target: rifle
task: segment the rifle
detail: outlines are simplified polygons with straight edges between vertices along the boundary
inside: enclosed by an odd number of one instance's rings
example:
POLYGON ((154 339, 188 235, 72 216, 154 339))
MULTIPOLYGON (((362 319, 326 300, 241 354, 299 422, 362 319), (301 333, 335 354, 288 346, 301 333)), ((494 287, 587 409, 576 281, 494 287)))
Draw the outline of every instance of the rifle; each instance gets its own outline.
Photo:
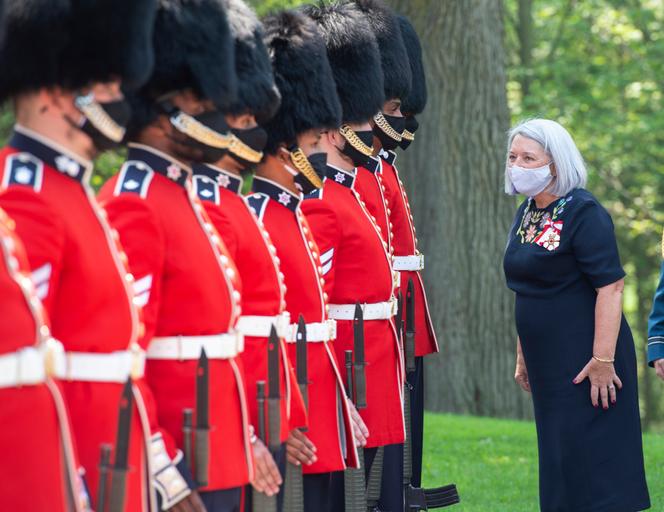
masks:
POLYGON ((97 512, 105 512, 106 508, 107 495, 106 490, 107 482, 110 466, 110 459, 112 448, 110 444, 105 443, 101 445, 99 471, 99 479, 97 503, 97 512))
MULTIPOLYGON (((404 444, 404 474, 403 478, 405 507, 405 512, 418 511, 426 511, 430 509, 446 507, 461 502, 456 486, 452 484, 436 488, 426 489, 413 487, 411 483, 412 475, 412 453, 410 392, 411 387, 406 378, 404 385, 404 415, 406 430, 406 436, 404 444)), ((406 298, 406 326, 404 340, 404 350, 406 362, 406 368, 409 373, 415 370, 415 303, 414 284, 411 278, 408 283, 406 298)))
POLYGON ((207 486, 209 474, 209 437, 210 433, 209 422, 209 362, 204 349, 202 349, 197 366, 196 385, 196 426, 194 432, 195 477, 198 486, 203 487, 207 486))
MULTIPOLYGON (((287 461, 286 469, 283 510, 286 512, 304 512, 304 488, 302 468, 287 461)), ((299 315, 298 326, 296 338, 296 369, 298 385, 306 406, 308 409, 308 395, 307 391, 308 381, 307 356, 307 344, 306 325, 303 316, 299 315)))
POLYGON ((129 377, 124 386, 120 401, 116 439, 115 459, 113 468, 111 472, 111 483, 109 495, 109 512, 125 512, 126 488, 126 481, 128 469, 128 458, 131 428, 131 421, 133 409, 133 393, 131 377, 129 377))
MULTIPOLYGON (((367 512, 367 506, 365 488, 364 452, 362 447, 357 447, 358 458, 360 463, 360 468, 348 468, 344 470, 345 512, 367 512)), ((355 402, 354 396, 353 377, 353 352, 346 349, 345 354, 346 382, 346 391, 348 399, 352 402, 355 402)))

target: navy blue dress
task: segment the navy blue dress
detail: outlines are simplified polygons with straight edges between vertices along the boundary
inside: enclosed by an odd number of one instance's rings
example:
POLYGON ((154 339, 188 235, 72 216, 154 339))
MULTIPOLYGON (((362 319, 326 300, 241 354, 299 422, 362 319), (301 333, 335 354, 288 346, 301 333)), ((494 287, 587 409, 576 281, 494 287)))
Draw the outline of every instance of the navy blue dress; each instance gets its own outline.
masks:
POLYGON ((643 462, 641 430, 638 402, 636 354, 630 328, 623 316, 617 342, 615 368, 624 388, 617 392, 617 403, 607 411, 591 406, 589 379, 576 386, 572 381, 593 356, 596 289, 612 283, 626 276, 620 262, 612 221, 608 213, 588 191, 578 189, 543 209, 537 209, 534 200, 526 200, 519 209, 510 233, 504 260, 504 269, 508 286, 516 293, 515 316, 531 387, 538 438, 540 494, 540 507, 543 512, 634 512, 644 510, 650 506, 643 462))

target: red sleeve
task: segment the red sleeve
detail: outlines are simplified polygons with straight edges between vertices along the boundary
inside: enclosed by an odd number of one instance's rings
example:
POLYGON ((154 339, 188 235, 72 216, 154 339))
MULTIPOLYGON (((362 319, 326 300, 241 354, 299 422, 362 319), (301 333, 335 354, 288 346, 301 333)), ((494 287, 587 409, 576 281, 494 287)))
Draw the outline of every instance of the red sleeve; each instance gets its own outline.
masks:
POLYGON ((15 231, 24 245, 38 297, 42 300, 47 313, 52 317, 54 300, 57 296, 58 282, 63 265, 65 241, 65 229, 62 220, 39 194, 26 187, 9 187, 0 196, 0 205, 15 222, 15 231))
POLYGON ((325 291, 331 298, 334 287, 336 252, 341 237, 339 223, 335 211, 327 204, 323 200, 317 199, 307 199, 302 204, 302 210, 310 227, 316 242, 320 251, 321 264, 325 281, 325 291))
POLYGON ((144 349, 155 333, 159 308, 161 285, 164 265, 165 241, 161 227, 155 214, 145 200, 132 194, 111 197, 102 204, 108 214, 110 225, 119 232, 121 244, 128 258, 129 269, 135 279, 134 285, 135 303, 142 307, 145 326, 145 333, 140 342, 144 349))

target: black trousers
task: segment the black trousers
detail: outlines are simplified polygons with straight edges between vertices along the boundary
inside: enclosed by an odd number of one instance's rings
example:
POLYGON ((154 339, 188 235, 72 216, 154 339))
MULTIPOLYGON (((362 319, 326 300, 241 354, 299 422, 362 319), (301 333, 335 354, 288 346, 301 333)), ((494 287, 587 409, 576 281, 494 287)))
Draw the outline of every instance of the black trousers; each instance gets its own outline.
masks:
MULTIPOLYGON (((283 480, 285 478, 286 458, 286 446, 284 442, 280 447, 276 454, 272 454, 283 480)), ((245 505, 245 512, 252 512, 252 498, 253 488, 250 484, 245 487, 245 497, 244 501, 245 505)), ((283 508, 284 486, 282 483, 277 498, 277 510, 281 512, 283 508)))
POLYGON ((424 357, 415 358, 416 370, 407 375, 407 380, 410 386, 411 412, 411 431, 412 453, 412 477, 411 482, 414 487, 421 487, 422 462, 423 454, 423 432, 424 410, 424 357))
POLYGON ((204 492, 200 492, 200 496, 206 508, 207 512, 240 512, 240 508, 242 488, 240 487, 230 489, 204 492))
POLYGON ((343 509, 343 503, 341 509, 332 508, 332 473, 326 473, 303 475, 304 493, 304 512, 335 512, 343 509))

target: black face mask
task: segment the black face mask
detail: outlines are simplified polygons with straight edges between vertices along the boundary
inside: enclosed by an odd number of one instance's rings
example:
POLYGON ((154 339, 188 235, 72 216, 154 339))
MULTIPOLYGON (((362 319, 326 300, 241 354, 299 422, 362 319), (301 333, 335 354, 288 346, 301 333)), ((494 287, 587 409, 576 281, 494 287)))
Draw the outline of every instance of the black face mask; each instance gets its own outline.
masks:
POLYGON ((384 127, 379 126, 381 122, 374 118, 375 124, 372 132, 377 136, 380 141, 383 148, 388 151, 396 149, 399 145, 402 139, 401 135, 405 127, 405 118, 401 117, 392 116, 381 114, 388 126, 384 127), (387 133, 389 131, 391 135, 387 133))
POLYGON ((267 132, 259 126, 249 129, 231 129, 231 131, 240 142, 240 145, 235 145, 232 143, 229 151, 229 155, 240 164, 243 166, 242 171, 247 170, 253 170, 256 164, 260 162, 263 156, 263 151, 267 143, 267 132))
MULTIPOLYGON (((354 147, 352 143, 348 139, 346 134, 345 137, 345 143, 342 149, 340 150, 342 154, 350 158, 355 168, 366 165, 370 158, 370 155, 367 155, 354 147)), ((373 139, 373 130, 365 130, 363 131, 353 131, 361 143, 367 147, 372 149, 373 139)))
POLYGON ((223 112, 216 110, 207 112, 194 116, 185 113, 168 102, 161 104, 161 107, 168 116, 174 129, 170 137, 177 147, 178 157, 183 160, 204 163, 213 163, 221 159, 227 152, 232 140, 229 134, 230 128, 226 122, 223 112))
POLYGON ((321 152, 312 154, 304 157, 304 153, 296 147, 289 150, 293 164, 298 173, 294 178, 294 182, 297 188, 305 195, 306 195, 320 188, 319 184, 321 185, 325 175, 327 162, 327 154, 321 152), (311 173, 315 174, 310 177, 311 173), (318 182, 314 184, 314 180, 318 182))
POLYGON ((414 116, 410 116, 406 117, 405 124, 405 128, 404 133, 408 131, 411 135, 410 139, 406 134, 405 137, 402 133, 402 140, 400 146, 402 150, 406 150, 414 140, 412 138, 419 127, 419 123, 414 116))
POLYGON ((93 94, 78 96, 75 100, 75 105, 85 117, 84 122, 78 128, 89 136, 97 150, 102 152, 114 149, 122 145, 126 129, 131 117, 131 108, 129 102, 124 99, 107 102, 95 102, 93 94))

